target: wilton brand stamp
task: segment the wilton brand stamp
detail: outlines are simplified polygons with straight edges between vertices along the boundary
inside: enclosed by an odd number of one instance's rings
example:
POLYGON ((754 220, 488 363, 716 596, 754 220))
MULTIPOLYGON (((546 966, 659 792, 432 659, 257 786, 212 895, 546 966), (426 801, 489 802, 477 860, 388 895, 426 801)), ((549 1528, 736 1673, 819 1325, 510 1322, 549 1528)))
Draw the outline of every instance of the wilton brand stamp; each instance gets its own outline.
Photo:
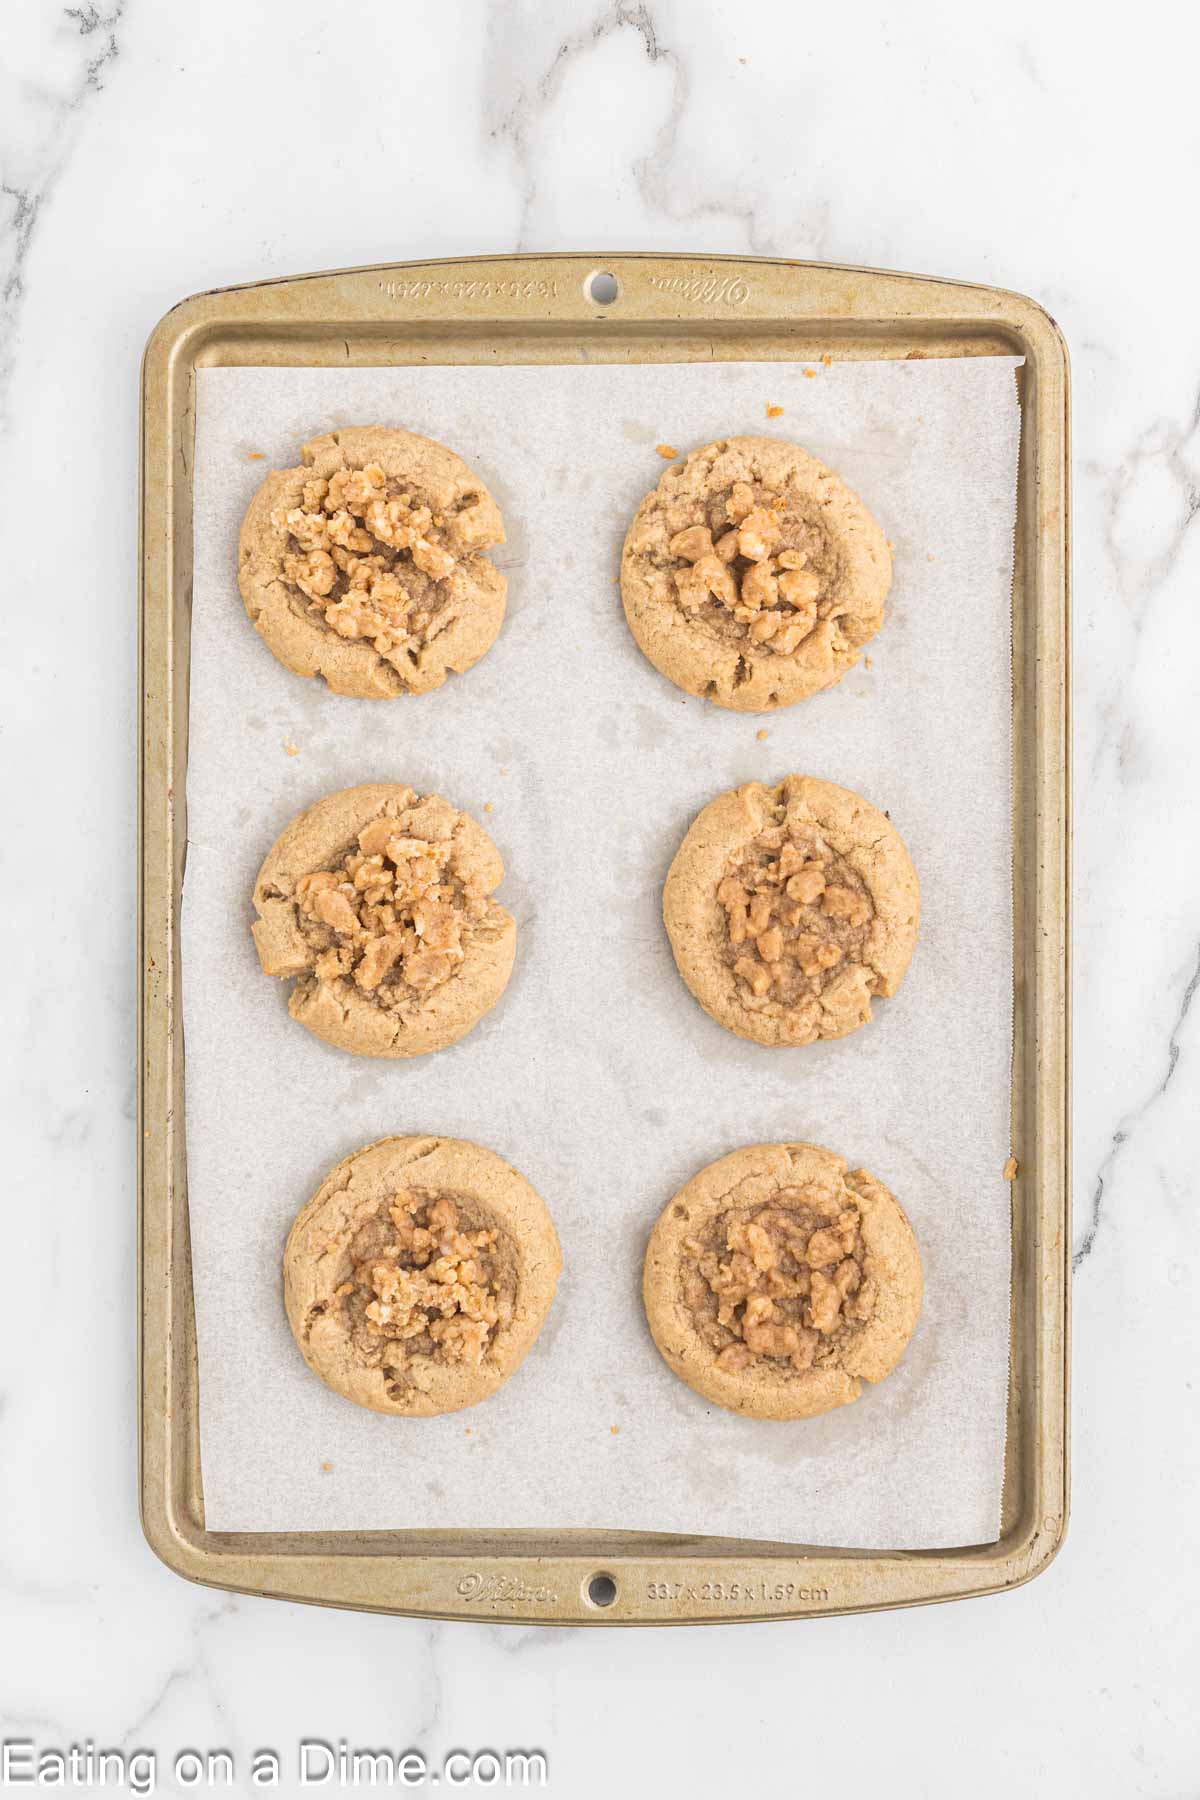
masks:
POLYGON ((519 1578, 484 1574, 478 1571, 470 1571, 457 1582, 457 1593, 462 1599, 476 1605, 489 1607, 493 1610, 521 1605, 551 1606, 558 1604, 559 1596, 555 1590, 545 1585, 528 1586, 519 1578))
POLYGON ((651 287, 659 291, 675 294, 684 299, 737 306, 743 303, 749 296, 749 287, 740 276, 698 272, 665 276, 652 274, 648 277, 651 287))

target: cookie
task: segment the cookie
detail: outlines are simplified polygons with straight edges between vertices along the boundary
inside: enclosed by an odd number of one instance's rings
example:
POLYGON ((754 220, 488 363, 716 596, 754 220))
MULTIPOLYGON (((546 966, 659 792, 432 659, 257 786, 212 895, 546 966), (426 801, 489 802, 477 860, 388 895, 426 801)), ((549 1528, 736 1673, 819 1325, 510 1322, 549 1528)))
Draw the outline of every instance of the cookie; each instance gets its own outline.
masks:
POLYGON ((547 1316, 561 1269, 561 1252, 553 1223, 543 1200, 521 1175, 490 1150, 462 1140, 414 1136, 385 1138, 352 1154, 333 1170, 293 1223, 284 1254, 284 1300, 289 1324, 308 1365, 333 1391, 370 1410, 427 1418, 471 1406, 499 1390, 529 1353, 547 1316))
POLYGON ((248 614, 269 648, 291 671, 309 678, 320 674, 335 693, 361 698, 386 698, 440 688, 450 671, 463 672, 478 662, 497 638, 505 612, 506 580, 483 552, 506 541, 499 509, 479 478, 457 454, 431 439, 389 427, 355 427, 332 432, 301 447, 301 466, 269 473, 249 507, 239 537, 239 581, 248 614))
POLYGON ((750 1417, 781 1420, 813 1417, 858 1399, 862 1381, 879 1382, 896 1366, 916 1326, 922 1303, 922 1270, 916 1242, 906 1214, 886 1187, 864 1170, 850 1170, 843 1157, 809 1143, 747 1146, 707 1166, 677 1192, 654 1228, 645 1258, 643 1290, 647 1317, 657 1348, 676 1375, 707 1400, 750 1417))
POLYGON ((845 1036, 870 1021, 872 997, 894 995, 902 982, 918 935, 920 906, 918 877, 900 835, 884 814, 849 789, 807 776, 793 775, 771 788, 756 782, 722 794, 705 806, 690 827, 671 866, 664 889, 663 914, 677 965, 690 991, 710 1015, 731 1032, 765 1045, 789 1046, 845 1036))
POLYGON ((621 569, 622 604, 633 636, 652 665, 684 691, 738 711, 760 712, 791 705, 839 681, 858 660, 861 649, 880 629, 891 578, 891 555, 883 532, 861 500, 834 474, 798 446, 772 438, 738 437, 705 445, 669 469, 640 506, 625 540, 621 569))
POLYGON ((296 980, 289 1002, 290 1014, 317 1036, 356 1055, 397 1058, 434 1052, 460 1040, 499 999, 512 971, 517 926, 508 912, 490 897, 504 876, 502 858, 482 826, 438 796, 421 797, 404 785, 376 783, 343 790, 321 800, 288 825, 268 854, 255 881, 253 935, 264 974, 296 980))

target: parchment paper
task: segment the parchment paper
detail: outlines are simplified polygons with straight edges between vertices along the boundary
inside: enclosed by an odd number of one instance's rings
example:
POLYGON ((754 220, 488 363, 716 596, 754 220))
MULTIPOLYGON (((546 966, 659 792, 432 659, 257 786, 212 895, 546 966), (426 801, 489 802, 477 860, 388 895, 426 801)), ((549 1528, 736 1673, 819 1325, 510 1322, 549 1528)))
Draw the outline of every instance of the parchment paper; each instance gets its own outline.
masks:
POLYGON ((1010 811, 1010 595, 1019 415, 1011 358, 836 365, 808 377, 793 364, 199 371, 195 480, 195 558, 183 956, 189 1182, 207 1526, 218 1530, 429 1527, 630 1528, 881 1548, 953 1546, 998 1536, 1008 1355, 1011 990, 1010 811), (469 1413, 419 1423, 367 1414, 323 1388, 293 1346, 281 1304, 280 1257, 291 1219, 339 1158, 383 1134, 455 1134, 489 1145, 529 1177, 555 1215, 566 1266, 552 1314, 531 1357, 498 1396, 469 1413), (898 1371, 842 1412, 796 1425, 748 1421, 709 1406, 667 1371, 646 1332, 638 1285, 647 1233, 674 1190, 701 1166, 741 1144, 793 1138, 829 1145, 886 1181, 911 1215, 925 1263, 925 1312, 898 1371), (475 670, 421 699, 349 701, 284 670, 250 628, 236 586, 236 532, 265 469, 294 464, 305 439, 346 423, 400 423, 448 442, 476 468, 504 508, 511 607, 499 643, 475 670), (771 432, 800 441, 862 493, 896 547, 888 620, 864 664, 831 692, 771 717, 739 716, 684 696, 646 663, 626 631, 616 583, 620 544, 635 506, 663 473, 656 443, 685 447, 737 432, 771 432), (286 821, 328 791, 378 778, 442 793, 486 823, 508 865, 500 896, 519 921, 517 967, 504 1000, 458 1047, 404 1064, 362 1060, 323 1045, 287 1017, 285 986, 261 976, 250 936, 252 879, 286 821), (722 788, 801 771, 849 785, 892 814, 912 853, 923 885, 923 930, 905 986, 867 1028, 836 1044, 781 1051, 741 1043, 704 1015, 677 977, 659 914, 662 879, 692 816, 722 788))

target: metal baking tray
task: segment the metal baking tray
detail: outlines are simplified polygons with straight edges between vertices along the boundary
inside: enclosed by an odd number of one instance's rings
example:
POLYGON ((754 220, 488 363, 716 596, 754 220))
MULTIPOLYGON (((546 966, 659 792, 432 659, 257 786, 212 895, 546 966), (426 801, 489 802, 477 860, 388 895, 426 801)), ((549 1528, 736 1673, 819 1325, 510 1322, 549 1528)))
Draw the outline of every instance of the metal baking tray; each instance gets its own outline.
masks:
POLYGON ((140 1487, 143 1528, 153 1549, 178 1574, 217 1587, 321 1604, 433 1617, 604 1624, 712 1622, 834 1614, 961 1598, 1012 1588, 1046 1568, 1064 1538, 1068 1497, 1070 735, 1069 730, 1069 374, 1065 344, 1053 320, 1034 301, 1005 291, 869 269, 763 259, 609 254, 454 260, 361 268, 221 290, 187 299, 160 321, 147 346, 142 374, 139 1153, 140 1487), (1016 354, 1026 359, 1018 374, 1022 422, 1013 604, 1015 1020, 1011 1137, 1020 1168, 1012 1185, 1013 1265, 1010 1380, 1002 1532, 998 1542, 927 1552, 870 1552, 711 1537, 622 1532, 420 1531, 229 1534, 206 1531, 199 1447, 199 1391, 189 1250, 179 918, 186 836, 195 369, 231 365, 317 366, 819 359, 1016 354))

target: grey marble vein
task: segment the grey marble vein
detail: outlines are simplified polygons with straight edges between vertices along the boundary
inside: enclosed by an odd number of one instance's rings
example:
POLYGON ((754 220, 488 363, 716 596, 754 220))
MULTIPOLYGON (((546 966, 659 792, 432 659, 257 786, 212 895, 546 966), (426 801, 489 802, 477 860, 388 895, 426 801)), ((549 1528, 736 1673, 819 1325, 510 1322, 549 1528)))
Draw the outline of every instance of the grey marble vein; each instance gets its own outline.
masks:
POLYGON ((1200 510, 1200 460, 1188 460, 1187 446, 1200 430, 1200 391, 1182 425, 1161 418, 1141 433, 1138 443, 1113 474, 1106 514, 1106 547, 1117 576, 1120 591, 1138 627, 1142 624, 1146 600, 1172 575, 1190 529, 1200 510), (1135 499, 1145 470, 1161 460, 1177 490, 1175 517, 1164 516, 1161 521, 1165 543, 1149 555, 1137 555, 1124 549, 1119 540, 1120 519, 1126 504, 1135 499))
MULTIPOLYGON (((578 60, 619 32, 631 32, 640 39, 647 65, 667 67, 673 79, 670 99, 650 154, 633 162, 632 176, 648 210, 678 223, 730 220, 739 226, 746 250, 754 254, 779 254, 778 242, 759 225, 759 205, 752 199, 726 195, 711 201, 682 201, 676 185, 678 135, 689 103, 689 81, 685 57, 665 42, 650 6, 617 0, 570 33, 554 32, 554 14, 527 16, 508 3, 491 8, 487 64, 492 70, 485 95, 485 117, 489 139, 510 145, 517 166, 522 206, 515 247, 521 251, 536 248, 530 226, 541 174, 532 142, 536 125, 559 97, 567 76, 578 60)), ((829 208, 823 202, 813 209, 806 235, 806 253, 819 254, 829 229, 829 208)))
POLYGON ((43 91, 35 95, 44 108, 42 130, 20 148, 6 144, 0 162, 0 195, 7 204, 8 217, 0 222, 0 430, 7 423, 7 393, 17 354, 21 304, 25 293, 26 269, 39 219, 69 154, 74 126, 81 107, 104 87, 103 74, 119 55, 117 31, 125 10, 126 0, 120 0, 103 12, 95 5, 63 9, 63 17, 83 42, 75 77, 64 91, 54 95, 43 91))
POLYGON ((1200 983, 1200 951, 1185 987, 1180 1006, 1168 1039, 1166 1068, 1154 1090, 1136 1107, 1124 1117, 1112 1136, 1109 1150, 1103 1161, 1092 1193, 1089 1222, 1082 1238, 1073 1255, 1073 1268, 1077 1271, 1091 1253, 1104 1218, 1104 1200, 1117 1159, 1136 1127, 1144 1121, 1148 1112, 1167 1092, 1177 1071, 1181 1055, 1180 1037, 1200 983))
MULTIPOLYGON (((483 111, 490 139, 510 144, 518 167, 522 204, 515 248, 522 252, 531 248, 528 236, 529 220, 537 189, 530 139, 536 118, 553 103, 573 62, 618 29, 633 28, 642 38, 648 59, 652 62, 667 54, 660 50, 649 10, 644 4, 631 6, 617 0, 588 25, 560 38, 552 49, 529 43, 531 22, 520 17, 518 8, 509 3, 491 7, 486 62, 491 70, 483 111), (529 73, 542 58, 540 73, 529 73)), ((553 29, 554 19, 537 20, 553 29)))
POLYGON ((432 1764, 437 1747, 435 1735, 443 1720, 444 1691, 440 1663, 445 1628, 439 1621, 430 1621, 421 1627, 425 1648, 423 1671, 427 1681, 429 1693, 428 1704, 421 1718, 412 1729, 405 1731, 406 1742, 421 1751, 432 1764))
POLYGON ((204 1603, 190 1620, 188 1633, 195 1647, 192 1657, 172 1664, 160 1678, 151 1695, 134 1718, 121 1733, 120 1746, 127 1751, 139 1747, 136 1740, 145 1738, 150 1728, 163 1712, 172 1696, 190 1683, 198 1682, 206 1689, 211 1710, 216 1719, 225 1719, 225 1708, 216 1690, 202 1635, 206 1627, 237 1611, 237 1599, 230 1594, 215 1603, 204 1603))

